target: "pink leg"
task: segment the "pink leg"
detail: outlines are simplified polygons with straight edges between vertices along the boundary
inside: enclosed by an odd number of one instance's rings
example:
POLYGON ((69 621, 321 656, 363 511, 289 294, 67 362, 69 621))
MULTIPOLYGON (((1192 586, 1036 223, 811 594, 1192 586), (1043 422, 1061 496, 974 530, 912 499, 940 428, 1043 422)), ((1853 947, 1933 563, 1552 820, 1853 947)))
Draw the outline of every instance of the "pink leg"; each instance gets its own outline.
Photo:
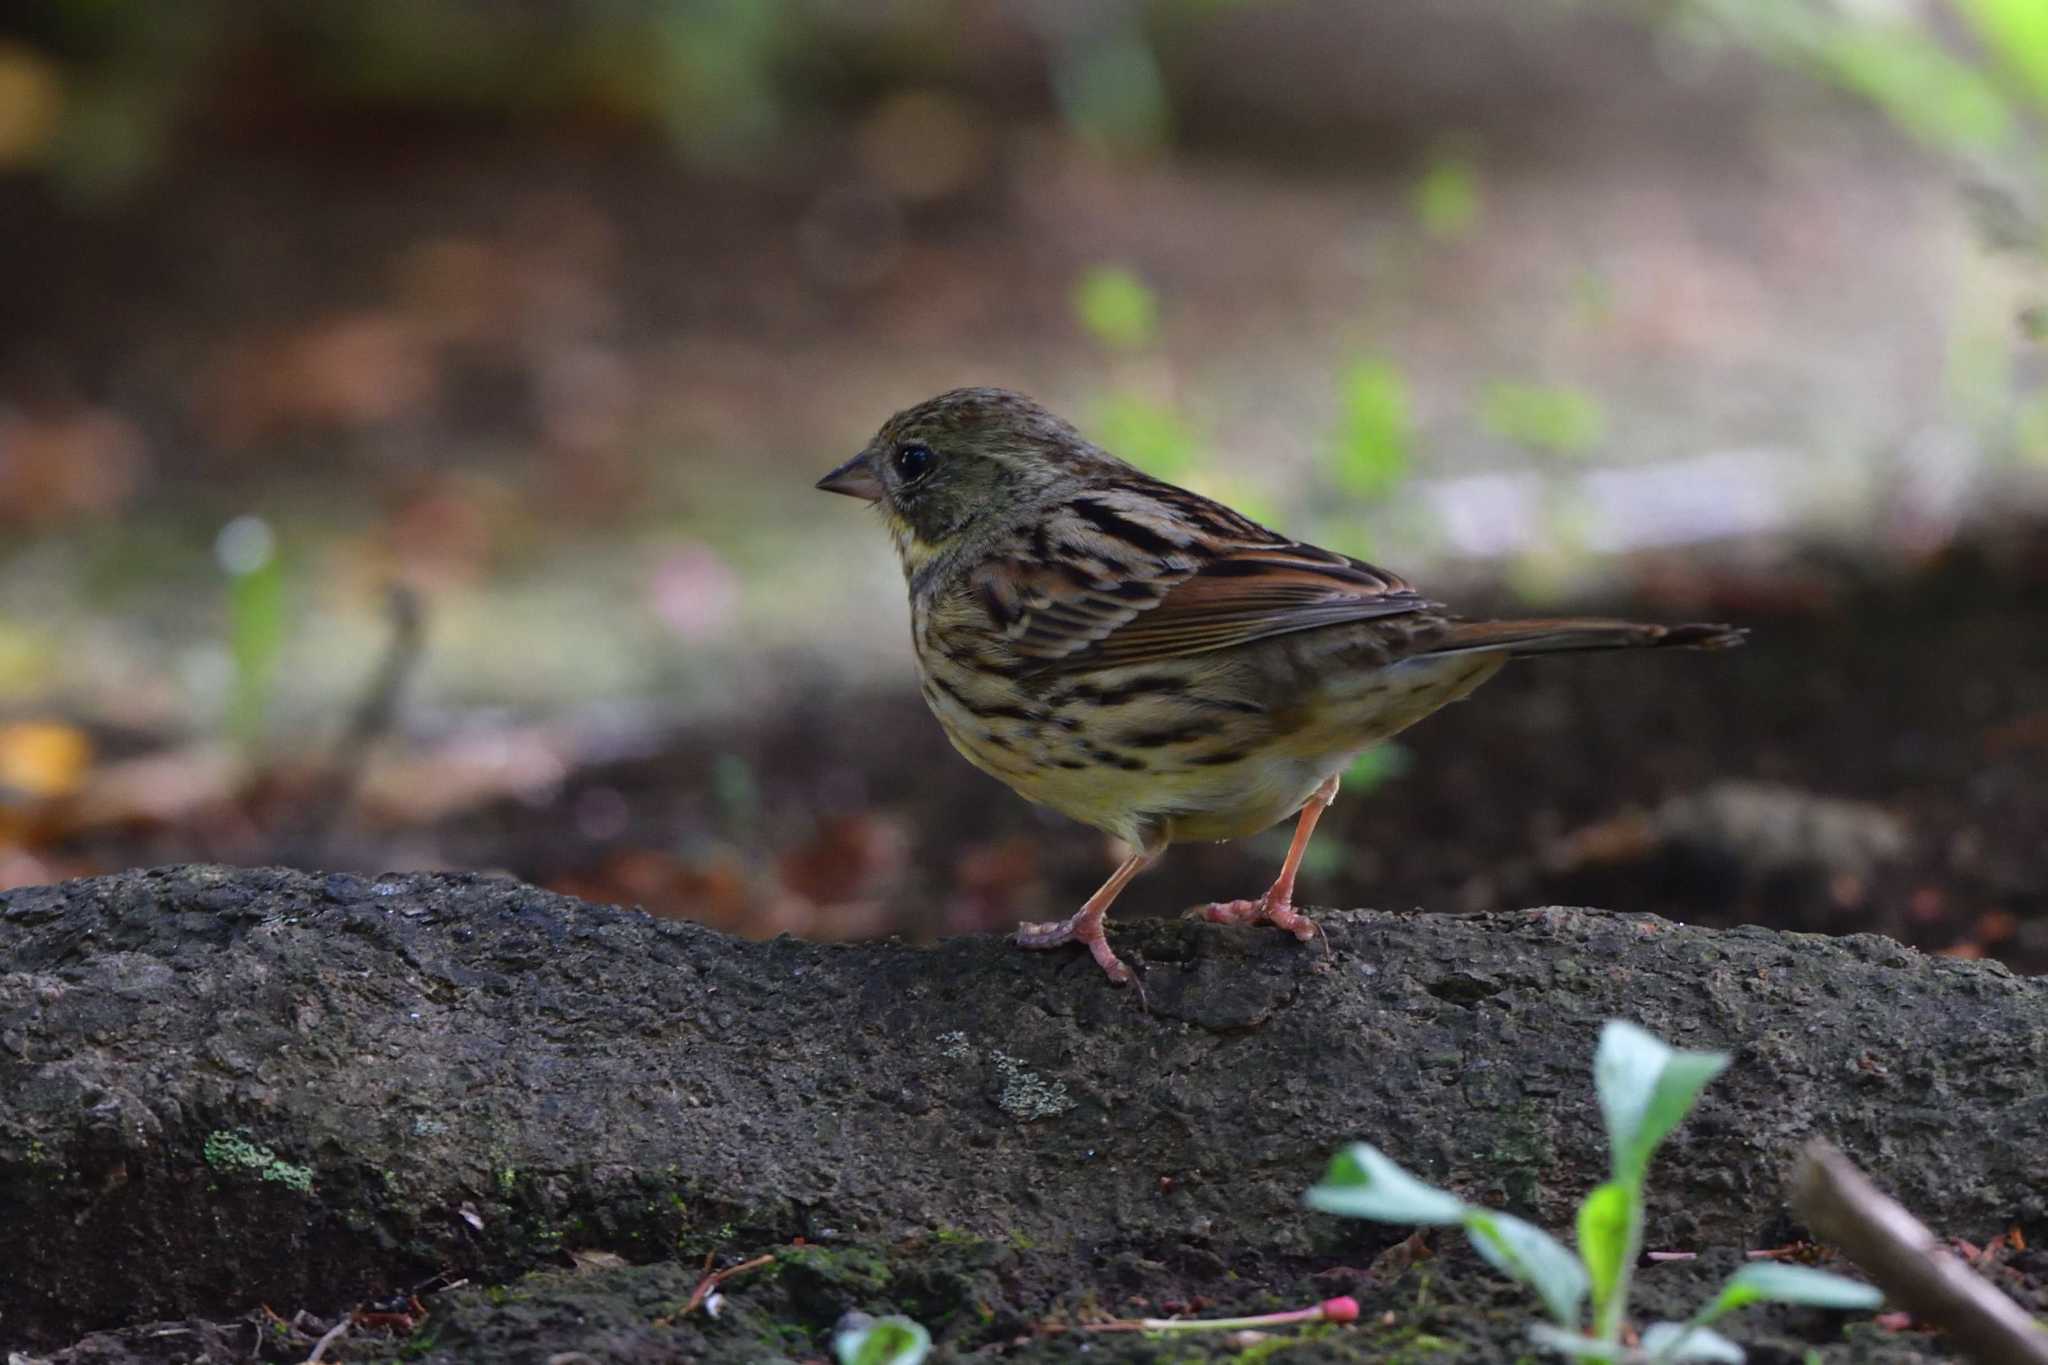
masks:
POLYGON ((1127 883, 1159 857, 1162 849, 1140 849, 1121 863, 1101 888, 1069 919, 1058 921, 1020 924, 1014 941, 1022 947, 1036 949, 1052 948, 1075 940, 1085 944, 1096 962, 1114 984, 1124 984, 1132 980, 1132 972, 1116 956, 1107 943, 1104 922, 1108 908, 1127 883))
POLYGON ((1314 937, 1318 931, 1313 922, 1293 909, 1291 903, 1298 869, 1313 832, 1324 810, 1335 800, 1339 787, 1339 778, 1333 775, 1313 793, 1302 809, 1290 847, 1277 879, 1261 899, 1212 904, 1204 909, 1203 916, 1212 922, 1242 924, 1271 923, 1294 934, 1302 942, 1314 937))

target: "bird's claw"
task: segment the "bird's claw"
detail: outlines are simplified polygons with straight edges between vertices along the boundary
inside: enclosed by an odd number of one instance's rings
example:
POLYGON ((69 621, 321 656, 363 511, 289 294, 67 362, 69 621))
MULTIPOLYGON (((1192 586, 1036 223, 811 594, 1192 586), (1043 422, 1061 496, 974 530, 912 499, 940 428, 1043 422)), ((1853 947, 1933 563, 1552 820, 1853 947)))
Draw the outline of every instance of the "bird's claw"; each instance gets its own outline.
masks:
POLYGON ((1270 923, 1293 934, 1299 941, 1306 942, 1320 935, 1322 931, 1310 918, 1293 909, 1291 904, 1268 897, 1258 899, 1210 903, 1197 913, 1211 923, 1246 925, 1270 923))
POLYGON ((1078 940, 1086 945, 1095 961, 1112 983, 1122 985, 1131 983, 1134 979, 1132 971, 1115 955, 1098 923, 1093 935, 1075 925, 1077 917, 1062 921, 1020 923, 1013 940, 1019 946, 1029 949, 1050 949, 1078 940))

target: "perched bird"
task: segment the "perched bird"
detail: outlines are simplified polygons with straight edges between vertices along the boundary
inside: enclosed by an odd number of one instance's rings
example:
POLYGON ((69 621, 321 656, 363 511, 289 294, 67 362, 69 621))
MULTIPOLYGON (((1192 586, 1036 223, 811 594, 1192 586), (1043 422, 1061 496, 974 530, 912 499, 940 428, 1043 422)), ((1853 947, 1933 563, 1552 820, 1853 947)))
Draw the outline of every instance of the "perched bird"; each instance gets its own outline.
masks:
POLYGON ((1268 530, 1220 503, 1149 476, 1101 449, 1030 398, 995 388, 947 392, 893 416, 861 451, 816 484, 879 507, 908 580, 914 650, 925 698, 952 743, 968 760, 1026 797, 1114 835, 1133 851, 1071 918, 1021 926, 1015 941, 1031 949, 1081 942, 1114 983, 1132 979, 1106 940, 1104 915, 1126 884, 1173 843, 1247 836, 1300 813, 1279 877, 1261 898, 1208 905, 1211 921, 1274 924, 1306 942, 1317 930, 1292 904, 1296 873, 1315 826, 1351 759, 1488 680, 1511 656, 1637 647, 1723 648, 1739 643, 1743 632, 1723 625, 1652 625, 1600 619, 1465 621, 1424 598, 1398 575, 1268 530))

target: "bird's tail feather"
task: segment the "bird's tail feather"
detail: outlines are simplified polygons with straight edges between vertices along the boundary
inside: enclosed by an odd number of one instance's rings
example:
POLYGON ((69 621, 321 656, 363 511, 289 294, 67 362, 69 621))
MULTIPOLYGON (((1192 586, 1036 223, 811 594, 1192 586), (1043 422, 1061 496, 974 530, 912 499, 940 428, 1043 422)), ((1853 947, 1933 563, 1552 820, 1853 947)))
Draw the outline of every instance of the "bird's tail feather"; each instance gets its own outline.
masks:
POLYGON ((1455 623, 1428 653, 1436 655, 1477 652, 1500 652, 1515 656, 1562 652, 1644 648, 1728 649, 1741 644, 1748 631, 1720 624, 1655 625, 1597 618, 1564 618, 1468 622, 1455 623))

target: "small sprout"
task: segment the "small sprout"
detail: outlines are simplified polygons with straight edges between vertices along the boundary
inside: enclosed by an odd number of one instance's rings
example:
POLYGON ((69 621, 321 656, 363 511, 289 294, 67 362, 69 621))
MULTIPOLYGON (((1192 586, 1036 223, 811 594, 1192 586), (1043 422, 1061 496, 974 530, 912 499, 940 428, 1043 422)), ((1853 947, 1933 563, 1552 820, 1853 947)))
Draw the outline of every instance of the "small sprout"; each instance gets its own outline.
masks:
POLYGON ((905 1317, 893 1316, 876 1319, 860 1313, 848 1313, 840 1322, 834 1333, 833 1348, 839 1365, 919 1365, 931 1350, 931 1339, 925 1327, 905 1317))
POLYGON ((1577 1254, 1542 1230, 1510 1215, 1474 1206, 1413 1176, 1372 1146, 1354 1143, 1334 1156, 1325 1180, 1306 1192, 1306 1203, 1323 1211, 1402 1224, 1461 1224, 1478 1253, 1502 1272, 1534 1289, 1553 1321, 1530 1324, 1530 1337, 1537 1345, 1571 1358, 1623 1365, 1675 1365, 1685 1361, 1742 1363, 1742 1349, 1708 1327, 1727 1312, 1765 1301, 1843 1309, 1869 1309, 1881 1301, 1877 1289, 1806 1267, 1764 1261, 1743 1267, 1688 1322, 1652 1324, 1634 1346, 1623 1344, 1628 1292, 1642 1237, 1645 1175, 1657 1147, 1694 1107, 1706 1085, 1729 1064, 1726 1054, 1675 1050, 1634 1024, 1614 1019, 1604 1026, 1594 1064, 1595 1086, 1611 1145, 1613 1179, 1593 1189, 1577 1211, 1577 1254), (1580 1312, 1590 1296, 1591 1323, 1580 1312))

